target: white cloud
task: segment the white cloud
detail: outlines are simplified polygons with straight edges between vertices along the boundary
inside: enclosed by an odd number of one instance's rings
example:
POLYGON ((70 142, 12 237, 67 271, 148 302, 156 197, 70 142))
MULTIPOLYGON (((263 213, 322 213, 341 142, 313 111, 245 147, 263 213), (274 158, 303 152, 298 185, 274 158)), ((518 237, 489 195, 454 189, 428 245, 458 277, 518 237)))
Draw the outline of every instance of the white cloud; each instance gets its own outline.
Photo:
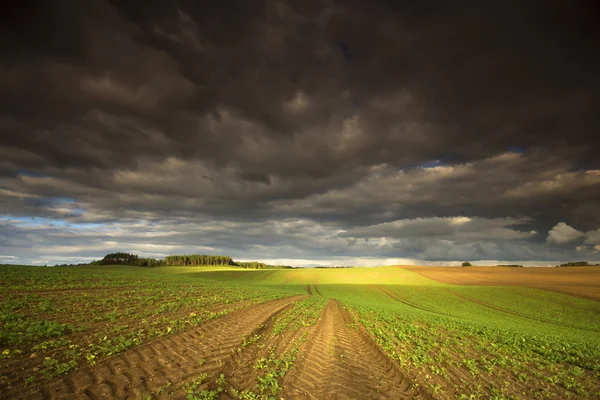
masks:
POLYGON ((347 230, 340 235, 344 237, 361 238, 433 238, 447 240, 456 243, 476 242, 482 240, 509 240, 526 239, 533 235, 531 232, 522 232, 511 227, 524 224, 528 220, 507 218, 490 219, 474 217, 455 216, 457 217, 441 217, 406 219, 389 222, 347 230))
POLYGON ((560 222, 550 230, 546 241, 552 244, 565 244, 575 240, 584 236, 584 233, 575 229, 564 222, 560 222))
POLYGON ((510 197, 523 198, 548 195, 561 192, 572 191, 600 184, 600 170, 587 170, 583 172, 562 172, 549 179, 541 181, 536 181, 528 182, 515 188, 508 190, 505 194, 510 197))
POLYGON ((594 245, 600 245, 600 229, 597 229, 599 230, 586 232, 585 237, 585 241, 583 241, 587 244, 594 245))

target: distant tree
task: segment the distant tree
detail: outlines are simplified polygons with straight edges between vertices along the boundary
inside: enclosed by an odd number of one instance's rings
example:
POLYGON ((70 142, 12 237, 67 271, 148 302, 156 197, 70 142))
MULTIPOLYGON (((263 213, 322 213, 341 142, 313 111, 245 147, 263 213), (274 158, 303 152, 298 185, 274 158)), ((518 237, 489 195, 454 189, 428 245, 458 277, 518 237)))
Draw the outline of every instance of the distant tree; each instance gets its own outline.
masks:
POLYGON ((232 266, 236 266, 248 269, 289 269, 293 267, 286 265, 271 265, 259 262, 252 261, 250 262, 234 262, 232 266))
POLYGON ((106 255, 100 262, 101 265, 137 265, 138 256, 134 254, 127 253, 121 252, 116 253, 111 253, 106 255))
POLYGON ((496 266, 500 267, 523 267, 523 265, 513 264, 503 264, 499 265, 496 266))
POLYGON ((562 264, 561 264, 557 267, 563 267, 582 266, 589 266, 589 263, 586 261, 577 261, 573 262, 570 262, 562 264))
POLYGON ((462 265, 463 267, 467 267, 472 266, 470 262, 463 262, 462 265))
POLYGON ((151 258, 139 258, 138 255, 134 254, 120 252, 118 253, 111 253, 106 255, 102 260, 96 261, 91 262, 90 265, 126 265, 137 266, 152 267, 164 265, 164 261, 151 258))
POLYGON ((153 258, 138 258, 135 264, 135 265, 139 266, 148 267, 155 267, 160 266, 165 264, 162 260, 158 260, 153 258))
POLYGON ((203 266, 226 265, 235 265, 231 257, 227 256, 196 255, 174 255, 172 256, 168 256, 165 258, 164 265, 177 266, 203 266))

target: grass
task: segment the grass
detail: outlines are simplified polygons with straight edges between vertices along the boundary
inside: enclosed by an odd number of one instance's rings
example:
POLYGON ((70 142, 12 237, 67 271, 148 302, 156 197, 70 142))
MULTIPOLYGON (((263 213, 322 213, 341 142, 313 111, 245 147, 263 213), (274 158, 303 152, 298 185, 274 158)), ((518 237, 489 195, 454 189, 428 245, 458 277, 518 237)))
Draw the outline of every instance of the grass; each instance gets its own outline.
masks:
POLYGON ((219 382, 204 382, 201 375, 189 388, 189 398, 216 398, 224 389, 240 398, 257 398, 277 395, 282 378, 289 368, 328 299, 340 300, 354 317, 354 324, 363 326, 367 335, 412 378, 437 398, 600 398, 600 303, 539 289, 503 286, 460 286, 441 283, 404 269, 391 267, 342 269, 246 270, 218 267, 174 267, 144 268, 125 266, 97 266, 72 268, 0 267, 0 389, 48 379, 162 336, 169 335, 228 313, 240 307, 294 294, 312 295, 280 316, 267 331, 241 340, 240 352, 261 351, 262 356, 255 360, 259 373, 254 390, 239 391, 230 386, 226 376, 219 382), (286 353, 279 353, 268 344, 295 330, 302 330, 286 353), (16 366, 31 373, 18 375, 12 372, 16 366))

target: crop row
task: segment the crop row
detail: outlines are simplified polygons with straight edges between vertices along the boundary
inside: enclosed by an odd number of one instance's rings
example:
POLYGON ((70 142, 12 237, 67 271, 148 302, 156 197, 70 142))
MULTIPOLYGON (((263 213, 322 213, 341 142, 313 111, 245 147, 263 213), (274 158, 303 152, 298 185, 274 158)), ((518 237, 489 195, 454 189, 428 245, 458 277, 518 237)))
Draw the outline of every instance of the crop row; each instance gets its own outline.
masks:
POLYGON ((326 301, 321 298, 309 297, 295 303, 287 310, 279 314, 256 332, 246 337, 242 337, 240 346, 234 350, 231 360, 227 361, 214 381, 209 380, 206 375, 202 375, 184 387, 187 398, 191 400, 219 398, 222 393, 226 393, 230 396, 245 400, 268 399, 277 398, 282 389, 281 382, 295 362, 297 354, 301 347, 306 341, 310 331, 316 324, 323 311, 326 301))
MULTIPOLYGON (((80 289, 75 293, 58 285, 53 292, 37 291, 17 291, 0 295, 0 390, 16 386, 37 384, 86 364, 94 364, 101 359, 162 336, 168 335, 226 314, 239 308, 281 297, 277 292, 263 289, 231 286, 225 287, 200 281, 190 284, 181 280, 142 278, 140 288, 114 287, 109 291, 80 289)), ((43 269, 32 268, 40 272, 39 279, 46 279, 50 274, 43 269)), ((0 273, 3 279, 7 279, 7 273, 0 273)), ((109 282, 120 281, 111 276, 109 282)), ((64 280, 52 279, 56 283, 64 280)), ((34 287, 44 286, 37 283, 34 287)))
POLYGON ((494 399, 527 398, 578 397, 591 393, 598 393, 600 349, 595 343, 574 342, 542 334, 528 335, 509 330, 490 328, 475 319, 468 321, 434 315, 420 309, 392 309, 362 304, 353 304, 355 322, 363 324, 375 342, 410 375, 415 375, 416 379, 438 398, 490 398, 494 399))

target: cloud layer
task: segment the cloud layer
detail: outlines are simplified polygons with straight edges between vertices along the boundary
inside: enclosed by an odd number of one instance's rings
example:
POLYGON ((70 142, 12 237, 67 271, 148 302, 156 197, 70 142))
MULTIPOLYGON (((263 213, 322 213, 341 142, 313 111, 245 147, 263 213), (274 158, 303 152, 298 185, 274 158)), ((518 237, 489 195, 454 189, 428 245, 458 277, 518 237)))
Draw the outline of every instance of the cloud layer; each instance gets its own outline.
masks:
POLYGON ((297 259, 299 264, 403 261, 522 260, 598 259, 600 216, 600 147, 596 143, 600 97, 597 7, 579 2, 484 3, 471 2, 462 9, 439 2, 421 6, 398 3, 321 0, 214 3, 183 1, 176 3, 92 0, 78 3, 66 1, 49 6, 14 6, 3 14, 0 66, 0 98, 0 200, 0 262, 44 262, 94 259, 109 251, 120 250, 155 256, 186 252, 225 253, 240 259, 297 259))

